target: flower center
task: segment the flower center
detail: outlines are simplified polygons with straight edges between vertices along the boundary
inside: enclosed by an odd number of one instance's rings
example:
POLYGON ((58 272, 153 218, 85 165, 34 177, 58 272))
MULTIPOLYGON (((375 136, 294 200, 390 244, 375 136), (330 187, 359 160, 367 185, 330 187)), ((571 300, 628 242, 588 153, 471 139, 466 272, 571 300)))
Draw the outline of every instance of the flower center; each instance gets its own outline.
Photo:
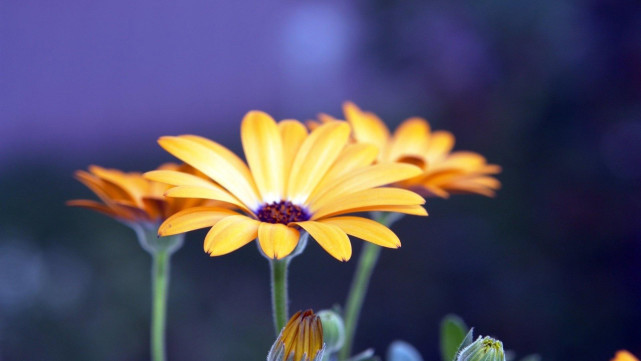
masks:
POLYGON ((289 201, 280 201, 262 205, 258 210, 256 214, 258 219, 263 222, 270 223, 279 223, 287 225, 292 222, 298 222, 310 220, 310 214, 303 208, 293 204, 289 201))

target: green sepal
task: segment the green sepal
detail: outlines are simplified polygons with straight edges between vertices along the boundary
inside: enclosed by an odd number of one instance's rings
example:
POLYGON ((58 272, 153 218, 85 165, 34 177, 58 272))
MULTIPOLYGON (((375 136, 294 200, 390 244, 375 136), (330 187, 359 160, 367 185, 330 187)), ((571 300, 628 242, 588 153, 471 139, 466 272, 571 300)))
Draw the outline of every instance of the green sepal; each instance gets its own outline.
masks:
POLYGON ((464 321, 459 316, 452 314, 448 314, 442 319, 440 327, 440 348, 442 361, 452 361, 456 356, 461 344, 465 338, 468 328, 464 321))
POLYGON ((456 359, 463 349, 470 345, 474 342, 473 336, 473 332, 474 328, 472 326, 468 332, 457 349, 451 361, 455 361, 456 359))
POLYGON ((406 342, 402 341, 395 341, 388 347, 387 357, 386 361, 423 361, 422 357, 416 349, 410 344, 406 342))

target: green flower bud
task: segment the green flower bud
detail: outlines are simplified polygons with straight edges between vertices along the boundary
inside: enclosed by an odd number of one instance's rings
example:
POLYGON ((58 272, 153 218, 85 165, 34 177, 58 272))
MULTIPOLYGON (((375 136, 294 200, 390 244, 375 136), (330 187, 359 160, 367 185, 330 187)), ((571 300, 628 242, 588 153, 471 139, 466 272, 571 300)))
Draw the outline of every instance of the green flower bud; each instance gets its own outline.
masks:
POLYGON ((483 337, 479 336, 477 340, 462 350, 455 361, 505 361, 505 356, 502 342, 487 336, 483 337))
POLYGON ((339 350, 343 345, 345 337, 345 330, 343 320, 339 314, 330 310, 323 310, 317 313, 321 320, 323 328, 323 339, 326 345, 326 351, 330 354, 339 350))

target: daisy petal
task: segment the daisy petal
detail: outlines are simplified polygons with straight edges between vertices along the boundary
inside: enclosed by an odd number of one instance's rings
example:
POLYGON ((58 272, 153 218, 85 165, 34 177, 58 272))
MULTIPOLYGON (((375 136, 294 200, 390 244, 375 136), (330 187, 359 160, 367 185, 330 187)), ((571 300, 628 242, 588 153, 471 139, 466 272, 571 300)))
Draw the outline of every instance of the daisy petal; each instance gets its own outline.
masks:
POLYGON ((455 139, 454 135, 450 132, 446 131, 436 131, 431 136, 426 154, 427 159, 429 164, 444 158, 448 153, 450 153, 455 143, 455 139))
POLYGON ((276 224, 261 222, 258 231, 258 240, 263 253, 268 257, 274 259, 280 259, 290 254, 295 248, 298 243, 300 236, 298 230, 287 226, 283 224, 276 224))
POLYGON ((206 187, 192 186, 178 186, 170 189, 166 191, 165 196, 177 198, 187 198, 210 199, 228 203, 236 206, 244 210, 249 211, 245 205, 222 188, 210 186, 206 187))
POLYGON ((408 190, 396 188, 389 188, 384 187, 380 188, 367 189, 344 196, 339 200, 323 206, 313 213, 312 220, 321 219, 328 216, 333 215, 348 213, 355 209, 366 207, 370 207, 374 208, 378 206, 384 207, 394 205, 400 206, 415 205, 421 205, 426 202, 421 196, 408 190))
POLYGON ((331 122, 323 125, 318 128, 309 135, 301 145, 292 166, 289 179, 287 197, 294 203, 303 204, 341 152, 348 140, 350 128, 345 122, 331 122))
POLYGON ((283 173, 285 176, 285 187, 289 176, 292 164, 300 146, 308 135, 306 128, 300 122, 293 120, 282 120, 278 125, 283 145, 283 173))
POLYGON ((116 217, 117 215, 115 211, 109 207, 101 203, 95 201, 87 200, 71 200, 66 202, 66 205, 80 207, 92 210, 97 211, 111 217, 116 217))
POLYGON ((227 254, 234 251, 252 241, 257 237, 259 222, 242 215, 233 215, 224 218, 217 222, 208 233, 205 238, 204 245, 204 251, 212 256, 217 256, 227 254))
POLYGON ((316 197, 317 192, 324 190, 327 184, 353 170, 370 165, 375 161, 378 154, 378 149, 376 146, 369 144, 351 144, 346 146, 337 159, 317 186, 313 193, 312 197, 316 197))
POLYGON ((386 156, 387 160, 395 161, 403 156, 412 155, 422 156, 428 150, 428 142, 430 131, 430 127, 426 120, 419 118, 410 118, 402 123, 395 132, 386 156))
POLYGON ((261 195, 263 202, 270 203, 282 199, 284 185, 283 163, 283 148, 279 129, 272 117, 263 112, 257 111, 250 111, 244 118, 241 125, 241 136, 244 151, 255 182, 261 195))
POLYGON ((235 155, 225 148, 213 142, 200 137, 190 136, 183 136, 179 137, 162 137, 157 141, 162 147, 170 153, 208 176, 225 188, 251 209, 255 209, 258 204, 258 198, 254 184, 248 169, 235 155))
POLYGON ((372 113, 368 113, 364 112, 354 104, 350 102, 345 102, 343 107, 345 118, 353 128, 354 138, 360 143, 367 143, 375 145, 379 149, 384 149, 385 146, 390 136, 389 131, 382 120, 372 113))
POLYGON ((220 220, 231 215, 238 215, 238 213, 228 209, 223 208, 205 207, 196 207, 183 210, 167 218, 161 225, 158 230, 158 236, 167 236, 186 232, 194 230, 213 226, 220 220))
POLYGON ((422 170, 412 165, 400 163, 381 163, 368 167, 364 167, 344 175, 336 180, 325 185, 323 190, 315 194, 313 198, 309 201, 311 211, 313 212, 327 204, 334 202, 339 197, 369 188, 373 188, 411 178, 415 177, 422 174, 422 170))
POLYGON ((178 171, 166 170, 156 170, 144 173, 144 177, 149 180, 174 186, 190 186, 209 187, 211 186, 220 187, 212 182, 200 177, 190 174, 178 171))
POLYGON ((375 221, 360 217, 334 217, 319 221, 324 224, 331 224, 340 227, 343 231, 349 235, 354 236, 383 247, 392 248, 399 248, 401 245, 399 238, 387 227, 375 221))
POLYGON ((419 205, 407 206, 372 206, 356 208, 353 209, 349 212, 351 213, 370 212, 375 211, 390 212, 407 214, 411 215, 424 216, 428 215, 427 211, 423 207, 419 205))
POLYGON ((306 221, 304 222, 296 222, 296 224, 306 230, 321 246, 324 249, 338 260, 345 261, 350 260, 352 251, 351 244, 348 237, 342 229, 335 225, 328 224, 312 221, 306 221))

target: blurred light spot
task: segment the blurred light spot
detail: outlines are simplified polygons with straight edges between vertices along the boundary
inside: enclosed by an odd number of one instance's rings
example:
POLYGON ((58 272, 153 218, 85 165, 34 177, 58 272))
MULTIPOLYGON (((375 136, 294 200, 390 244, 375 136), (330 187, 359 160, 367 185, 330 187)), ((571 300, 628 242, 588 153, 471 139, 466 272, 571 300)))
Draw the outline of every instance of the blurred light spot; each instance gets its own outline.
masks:
POLYGON ((347 17, 336 8, 325 4, 302 4, 290 15, 285 24, 282 42, 284 48, 283 54, 285 63, 301 67, 308 67, 313 66, 317 70, 334 68, 346 55, 350 37, 350 28, 347 17))
POLYGON ((624 121, 613 124, 605 133, 601 141, 601 153, 604 163, 614 175, 622 179, 629 180, 636 180, 641 178, 641 121, 624 121))
POLYGON ((46 284, 43 290, 43 302, 52 308, 53 311, 61 315, 65 314, 76 309, 77 305, 87 293, 91 282, 91 269, 82 259, 65 249, 57 249, 46 253, 45 261, 46 275, 46 284))
POLYGON ((27 307, 32 304, 41 288, 43 283, 43 264, 41 254, 29 244, 25 243, 9 242, 3 239, 0 248, 0 310, 4 310, 11 313, 27 307))

